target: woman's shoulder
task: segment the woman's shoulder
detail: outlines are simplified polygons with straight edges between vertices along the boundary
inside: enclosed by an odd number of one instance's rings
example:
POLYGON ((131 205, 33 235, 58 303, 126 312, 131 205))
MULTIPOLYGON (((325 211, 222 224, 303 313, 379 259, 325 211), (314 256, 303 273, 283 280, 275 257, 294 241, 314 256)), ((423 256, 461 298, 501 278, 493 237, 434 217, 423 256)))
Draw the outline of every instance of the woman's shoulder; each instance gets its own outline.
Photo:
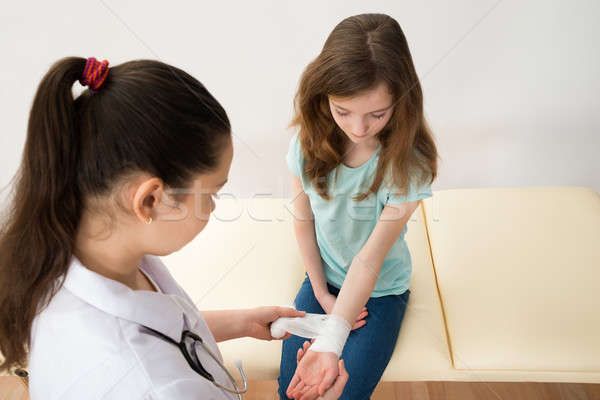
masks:
POLYGON ((130 363, 134 360, 132 352, 124 346, 121 339, 119 322, 117 318, 102 311, 81 300, 63 287, 59 290, 46 307, 41 310, 33 320, 29 356, 30 392, 32 398, 56 399, 61 398, 86 398, 89 393, 94 391, 94 385, 109 381, 121 370, 125 371, 124 365, 130 363))
POLYGON ((115 316, 109 314, 93 306, 79 297, 63 286, 56 293, 45 306, 41 307, 33 320, 31 338, 34 343, 39 340, 47 341, 40 348, 52 348, 51 344, 61 340, 67 342, 74 337, 84 340, 89 337, 95 337, 94 332, 102 335, 100 337, 107 338, 105 332, 111 332, 118 323, 115 316))

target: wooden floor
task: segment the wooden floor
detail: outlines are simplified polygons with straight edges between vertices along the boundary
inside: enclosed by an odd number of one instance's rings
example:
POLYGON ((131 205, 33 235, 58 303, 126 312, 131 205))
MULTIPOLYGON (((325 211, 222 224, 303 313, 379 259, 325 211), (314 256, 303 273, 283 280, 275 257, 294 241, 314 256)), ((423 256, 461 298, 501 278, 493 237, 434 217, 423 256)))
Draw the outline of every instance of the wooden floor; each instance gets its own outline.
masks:
MULTIPOLYGON (((372 400, 516 400, 600 400, 600 384, 548 383, 518 383, 446 382, 384 382, 379 384, 374 393, 372 400)), ((16 377, 0 377, 0 400, 29 400, 23 379, 16 377)), ((244 396, 244 400, 277 400, 277 381, 249 381, 249 392, 244 396)))
MULTIPOLYGON (((522 400, 600 400, 600 384, 548 383, 537 383, 459 382, 383 382, 378 385, 371 400, 522 400)), ((277 381, 250 381, 249 386, 249 392, 244 396, 245 400, 277 400, 277 381)))

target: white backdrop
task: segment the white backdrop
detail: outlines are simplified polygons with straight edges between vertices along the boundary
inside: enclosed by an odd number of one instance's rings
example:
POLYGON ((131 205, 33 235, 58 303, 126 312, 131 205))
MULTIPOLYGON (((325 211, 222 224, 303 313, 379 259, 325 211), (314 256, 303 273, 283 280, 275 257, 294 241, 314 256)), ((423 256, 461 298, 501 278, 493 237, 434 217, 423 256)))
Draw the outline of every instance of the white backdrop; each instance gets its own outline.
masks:
POLYGON ((290 194, 289 174, 283 160, 292 132, 286 128, 292 112, 292 100, 302 69, 318 54, 330 30, 345 17, 364 12, 383 12, 395 17, 405 31, 424 90, 426 115, 432 126, 441 156, 440 174, 432 189, 566 185, 589 186, 600 192, 600 165, 597 158, 600 148, 600 53, 600 5, 599 1, 433 0, 422 2, 389 0, 283 1, 118 1, 77 1, 54 2, 30 1, 3 2, 0 13, 0 48, 2 56, 0 80, 0 104, 2 127, 0 138, 0 187, 6 186, 18 167, 25 138, 28 112, 38 82, 54 60, 70 55, 108 59, 112 65, 136 58, 156 58, 184 69, 204 83, 228 111, 234 130, 235 155, 229 182, 223 191, 247 197, 256 193, 285 196, 290 194))

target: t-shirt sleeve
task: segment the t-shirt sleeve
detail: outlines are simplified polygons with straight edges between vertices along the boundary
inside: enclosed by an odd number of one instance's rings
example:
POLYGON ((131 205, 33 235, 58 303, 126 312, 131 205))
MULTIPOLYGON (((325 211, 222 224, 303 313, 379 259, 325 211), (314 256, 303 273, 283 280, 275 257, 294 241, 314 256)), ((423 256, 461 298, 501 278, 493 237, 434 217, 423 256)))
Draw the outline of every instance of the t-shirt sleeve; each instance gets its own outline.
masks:
POLYGON ((428 179, 424 184, 419 184, 416 179, 412 179, 409 184, 409 188, 406 194, 401 194, 399 189, 394 185, 387 185, 384 189, 384 204, 390 203, 391 204, 397 204, 424 199, 433 196, 430 184, 428 179))
POLYGON ((286 162, 290 171, 300 179, 302 180, 303 161, 303 157, 299 140, 297 132, 291 139, 288 147, 288 151, 286 155, 286 162))

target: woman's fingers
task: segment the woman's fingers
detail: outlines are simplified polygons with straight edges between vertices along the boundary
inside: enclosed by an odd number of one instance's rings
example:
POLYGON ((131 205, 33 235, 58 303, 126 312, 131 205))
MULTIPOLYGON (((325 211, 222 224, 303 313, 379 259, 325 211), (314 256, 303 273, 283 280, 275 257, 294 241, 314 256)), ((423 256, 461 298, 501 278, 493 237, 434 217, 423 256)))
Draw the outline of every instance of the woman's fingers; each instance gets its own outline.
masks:
POLYGON ((306 313, 305 311, 300 311, 290 307, 276 307, 276 312, 279 317, 303 317, 307 314, 306 313))

